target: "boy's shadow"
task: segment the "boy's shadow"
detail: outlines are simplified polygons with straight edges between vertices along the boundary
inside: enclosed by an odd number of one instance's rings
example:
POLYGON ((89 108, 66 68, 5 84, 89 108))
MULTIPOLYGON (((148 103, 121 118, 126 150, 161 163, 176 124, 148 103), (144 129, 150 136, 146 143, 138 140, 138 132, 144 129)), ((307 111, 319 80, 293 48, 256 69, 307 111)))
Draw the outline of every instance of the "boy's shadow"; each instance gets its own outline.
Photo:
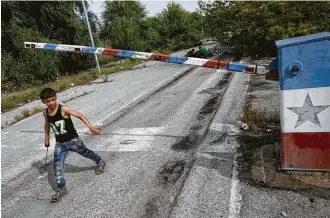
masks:
MULTIPOLYGON (((48 182, 52 188, 54 190, 58 189, 57 188, 56 184, 54 171, 53 162, 47 163, 44 172, 44 162, 42 161, 36 161, 32 163, 31 166, 36 168, 38 171, 38 177, 43 175, 47 176, 48 182)), ((76 173, 91 170, 95 170, 96 165, 85 167, 79 167, 69 164, 65 163, 67 164, 64 164, 64 173, 76 173)))

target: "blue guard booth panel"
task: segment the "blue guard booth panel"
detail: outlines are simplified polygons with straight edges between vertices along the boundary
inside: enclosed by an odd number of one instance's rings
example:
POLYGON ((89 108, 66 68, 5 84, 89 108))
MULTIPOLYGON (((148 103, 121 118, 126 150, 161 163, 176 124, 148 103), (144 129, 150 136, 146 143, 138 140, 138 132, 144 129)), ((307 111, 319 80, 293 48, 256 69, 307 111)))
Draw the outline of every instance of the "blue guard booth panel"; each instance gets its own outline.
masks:
POLYGON ((281 168, 285 170, 313 170, 330 171, 330 33, 324 32, 316 34, 276 41, 278 55, 277 62, 278 66, 281 95, 281 123, 282 135, 281 158, 281 168))

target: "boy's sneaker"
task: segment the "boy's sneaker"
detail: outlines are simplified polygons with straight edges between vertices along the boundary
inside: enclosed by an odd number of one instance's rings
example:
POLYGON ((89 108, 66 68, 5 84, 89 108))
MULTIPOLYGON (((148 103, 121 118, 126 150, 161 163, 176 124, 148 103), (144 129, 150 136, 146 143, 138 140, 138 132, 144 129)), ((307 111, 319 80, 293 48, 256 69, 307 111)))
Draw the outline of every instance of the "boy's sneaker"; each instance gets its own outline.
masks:
POLYGON ((103 160, 101 161, 97 164, 97 166, 95 172, 96 176, 97 175, 104 173, 106 164, 103 160))
POLYGON ((51 199, 51 203, 53 203, 58 202, 61 198, 67 194, 68 194, 68 190, 67 192, 66 188, 61 189, 57 190, 55 194, 53 195, 51 199))

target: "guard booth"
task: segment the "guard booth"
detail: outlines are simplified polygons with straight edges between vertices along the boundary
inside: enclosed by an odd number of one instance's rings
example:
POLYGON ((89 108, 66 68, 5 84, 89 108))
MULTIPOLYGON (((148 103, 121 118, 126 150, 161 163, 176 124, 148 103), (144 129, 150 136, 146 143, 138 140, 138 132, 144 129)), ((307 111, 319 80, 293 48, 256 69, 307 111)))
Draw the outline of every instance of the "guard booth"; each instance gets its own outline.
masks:
POLYGON ((281 97, 281 129, 282 133, 281 158, 281 170, 303 170, 330 171, 330 32, 325 32, 316 34, 276 41, 277 51, 278 56, 277 59, 281 97))

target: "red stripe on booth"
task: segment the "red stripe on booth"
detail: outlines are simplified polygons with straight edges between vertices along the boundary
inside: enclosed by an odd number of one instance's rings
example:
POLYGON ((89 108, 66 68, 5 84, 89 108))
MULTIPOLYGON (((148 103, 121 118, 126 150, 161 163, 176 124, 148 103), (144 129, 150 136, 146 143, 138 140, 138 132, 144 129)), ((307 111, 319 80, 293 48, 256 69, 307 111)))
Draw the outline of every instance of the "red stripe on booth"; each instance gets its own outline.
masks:
POLYGON ((309 169, 330 170, 330 132, 302 132, 300 133, 282 133, 282 168, 285 169, 309 169))

